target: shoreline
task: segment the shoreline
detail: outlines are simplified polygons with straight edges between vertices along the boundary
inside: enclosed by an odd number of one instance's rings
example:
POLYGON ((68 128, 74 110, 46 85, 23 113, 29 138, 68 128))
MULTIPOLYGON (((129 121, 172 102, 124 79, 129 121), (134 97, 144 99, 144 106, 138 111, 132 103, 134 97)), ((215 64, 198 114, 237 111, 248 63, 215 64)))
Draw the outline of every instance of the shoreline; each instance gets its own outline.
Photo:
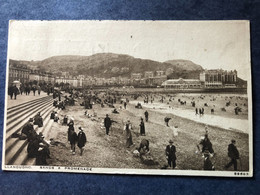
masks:
MULTIPOLYGON (((190 117, 190 118, 183 116, 180 115, 182 114, 177 114, 176 112, 176 108, 173 108, 173 110, 169 110, 169 109, 166 104, 163 108, 155 108, 156 105, 146 106, 150 104, 142 104, 142 107, 150 110, 150 111, 152 110, 166 114, 171 115, 173 115, 180 118, 190 120, 194 122, 209 126, 223 129, 229 131, 241 132, 242 133, 248 134, 250 132, 243 131, 242 129, 238 129, 229 127, 229 128, 212 124, 213 123, 207 122, 210 121, 202 118, 205 117, 216 117, 220 118, 220 116, 210 115, 206 114, 205 116, 199 116, 198 115, 199 119, 203 119, 204 121, 195 120, 190 117)), ((222 117, 222 118, 227 120, 232 120, 233 119, 233 121, 231 121, 232 122, 236 121, 234 120, 245 122, 243 123, 248 123, 246 124, 243 125, 248 125, 248 124, 249 121, 245 119, 236 119, 232 118, 228 117, 222 117)), ((188 110, 190 109, 182 109, 178 108, 177 111, 184 110, 182 111, 193 113, 195 112, 188 110)), ((130 101, 130 104, 135 105, 139 101, 130 101)), ((195 116, 197 115, 192 114, 195 116)), ((230 123, 229 121, 227 122, 230 123)))

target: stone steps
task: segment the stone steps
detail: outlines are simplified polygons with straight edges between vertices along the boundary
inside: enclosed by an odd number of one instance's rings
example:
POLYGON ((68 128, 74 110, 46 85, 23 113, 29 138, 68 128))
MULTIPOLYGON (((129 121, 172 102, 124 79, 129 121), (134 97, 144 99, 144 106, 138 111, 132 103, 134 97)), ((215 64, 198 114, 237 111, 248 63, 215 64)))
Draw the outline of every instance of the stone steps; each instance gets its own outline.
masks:
POLYGON ((6 131, 5 156, 5 165, 35 165, 35 159, 28 158, 27 154, 27 150, 28 140, 19 140, 19 138, 13 138, 10 136, 14 133, 20 133, 23 126, 28 122, 29 118, 33 118, 40 111, 43 119, 43 127, 39 127, 34 124, 34 128, 38 134, 41 132, 46 136, 49 132, 54 121, 50 119, 50 113, 54 110, 58 112, 60 111, 52 106, 53 101, 51 96, 47 96, 39 99, 30 101, 7 109, 6 131))

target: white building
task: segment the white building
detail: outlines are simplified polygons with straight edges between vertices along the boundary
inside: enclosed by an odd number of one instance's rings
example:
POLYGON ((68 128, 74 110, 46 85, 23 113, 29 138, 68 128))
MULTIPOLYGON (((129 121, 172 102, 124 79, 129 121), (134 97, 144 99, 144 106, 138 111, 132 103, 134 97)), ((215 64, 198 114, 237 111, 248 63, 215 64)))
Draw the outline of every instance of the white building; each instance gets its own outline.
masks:
POLYGON ((201 88, 201 81, 197 79, 184 79, 181 78, 177 79, 173 79, 167 80, 162 83, 162 86, 166 88, 183 89, 188 89, 201 88))

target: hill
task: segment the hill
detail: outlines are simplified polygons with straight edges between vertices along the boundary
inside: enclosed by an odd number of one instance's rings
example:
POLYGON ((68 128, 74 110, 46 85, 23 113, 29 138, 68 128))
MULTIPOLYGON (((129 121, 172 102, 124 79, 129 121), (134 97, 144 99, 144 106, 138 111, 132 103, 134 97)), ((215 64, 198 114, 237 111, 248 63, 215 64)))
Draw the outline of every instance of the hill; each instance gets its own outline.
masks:
POLYGON ((178 59, 176 60, 169 60, 164 63, 167 63, 172 64, 174 66, 179 67, 181 66, 184 70, 189 71, 201 71, 203 70, 202 66, 196 64, 191 61, 187 60, 178 59))
POLYGON ((69 72, 73 75, 77 75, 81 74, 91 76, 106 77, 104 78, 121 76, 126 77, 130 77, 131 73, 143 73, 146 71, 154 71, 161 70, 166 71, 167 75, 176 75, 173 73, 178 73, 178 78, 182 77, 182 73, 188 74, 188 76, 190 72, 199 72, 204 69, 199 65, 187 60, 172 60, 165 62, 161 62, 145 59, 135 58, 131 56, 127 55, 110 53, 100 53, 89 56, 73 56, 75 55, 57 56, 51 57, 41 61, 34 62, 30 61, 31 67, 33 64, 41 70, 44 71, 56 72, 63 71, 69 72))

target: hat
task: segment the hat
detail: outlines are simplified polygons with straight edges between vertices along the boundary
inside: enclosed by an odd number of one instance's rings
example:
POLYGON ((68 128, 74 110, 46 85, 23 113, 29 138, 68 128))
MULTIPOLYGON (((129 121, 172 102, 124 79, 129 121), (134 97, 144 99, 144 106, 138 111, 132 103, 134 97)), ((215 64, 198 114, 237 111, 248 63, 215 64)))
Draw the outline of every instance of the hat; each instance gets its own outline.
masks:
POLYGON ((72 117, 71 116, 70 120, 74 121, 74 118, 72 117))
POLYGON ((236 143, 236 140, 232 139, 231 142, 232 143, 236 143))
POLYGON ((83 131, 83 128, 81 127, 77 128, 83 131))
POLYGON ((31 118, 30 117, 29 122, 33 122, 33 118, 31 118))
POLYGON ((169 143, 173 143, 173 141, 171 140, 169 140, 169 143))

